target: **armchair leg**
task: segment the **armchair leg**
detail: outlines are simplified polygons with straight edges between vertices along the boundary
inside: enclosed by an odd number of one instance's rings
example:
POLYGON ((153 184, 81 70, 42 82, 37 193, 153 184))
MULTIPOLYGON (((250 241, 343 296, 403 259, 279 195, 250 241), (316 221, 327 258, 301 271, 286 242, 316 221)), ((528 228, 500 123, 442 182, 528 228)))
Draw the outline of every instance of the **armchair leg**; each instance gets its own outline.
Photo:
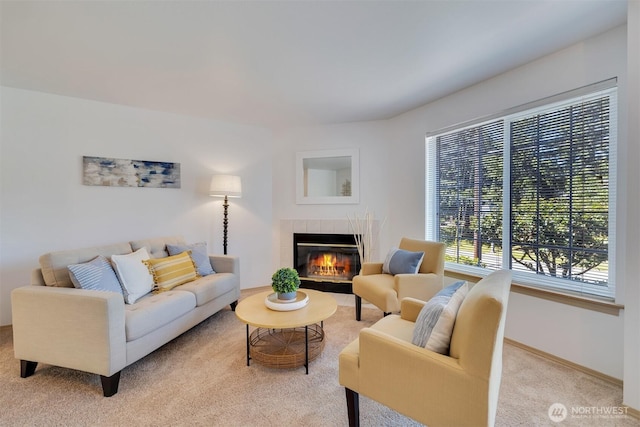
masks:
POLYGON ((385 317, 391 314, 391 312, 383 312, 383 317, 385 317))
POLYGON ((355 304, 356 316, 356 320, 359 321, 361 320, 361 315, 362 299, 360 296, 356 295, 355 296, 355 304))
POLYGON ((120 371, 109 377, 104 376, 100 375, 103 391, 104 397, 110 397, 117 393, 119 384, 120 376, 121 371, 120 371))
POLYGON ((359 427, 359 394, 350 389, 345 387, 347 405, 349 422, 349 427, 359 427))
POLYGON ((231 311, 235 311, 236 307, 238 303, 238 301, 235 301, 230 304, 231 311))

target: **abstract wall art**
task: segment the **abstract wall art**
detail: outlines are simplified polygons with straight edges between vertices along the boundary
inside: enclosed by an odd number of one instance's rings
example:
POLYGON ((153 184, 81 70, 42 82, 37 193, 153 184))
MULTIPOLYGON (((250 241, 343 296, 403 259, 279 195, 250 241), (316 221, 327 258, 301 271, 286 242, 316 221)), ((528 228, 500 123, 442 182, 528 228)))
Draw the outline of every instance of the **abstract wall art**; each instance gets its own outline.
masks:
POLYGON ((132 160, 98 157, 83 156, 83 184, 91 186, 139 187, 166 188, 180 188, 180 163, 150 161, 132 160))

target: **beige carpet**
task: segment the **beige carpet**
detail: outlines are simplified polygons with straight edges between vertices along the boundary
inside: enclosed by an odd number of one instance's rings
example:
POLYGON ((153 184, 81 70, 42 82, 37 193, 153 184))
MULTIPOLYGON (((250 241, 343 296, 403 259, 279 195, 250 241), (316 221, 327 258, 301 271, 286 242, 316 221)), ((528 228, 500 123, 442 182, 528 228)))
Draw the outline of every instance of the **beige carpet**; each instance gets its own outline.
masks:
MULTIPOLYGON (((379 320, 381 312, 363 307, 363 321, 355 322, 353 307, 342 307, 324 324, 327 335, 325 351, 311 363, 309 375, 304 375, 304 368, 285 370, 269 369, 254 363, 247 368, 245 356, 245 328, 227 308, 123 371, 118 394, 110 398, 102 397, 99 376, 40 364, 34 376, 26 379, 19 378, 19 362, 13 358, 10 327, 0 328, 0 426, 341 426, 348 425, 344 393, 337 380, 337 357, 340 350, 357 336, 359 329, 379 320)), ((550 405, 557 402, 565 405, 594 407, 619 406, 622 398, 621 388, 543 359, 508 344, 505 348, 503 378, 497 420, 497 426, 537 426, 554 425, 546 414, 550 405)), ((409 426, 418 424, 371 400, 361 396, 361 422, 363 426, 409 426)), ((637 426, 639 421, 628 416, 616 418, 568 418, 558 425, 575 426, 637 426)))

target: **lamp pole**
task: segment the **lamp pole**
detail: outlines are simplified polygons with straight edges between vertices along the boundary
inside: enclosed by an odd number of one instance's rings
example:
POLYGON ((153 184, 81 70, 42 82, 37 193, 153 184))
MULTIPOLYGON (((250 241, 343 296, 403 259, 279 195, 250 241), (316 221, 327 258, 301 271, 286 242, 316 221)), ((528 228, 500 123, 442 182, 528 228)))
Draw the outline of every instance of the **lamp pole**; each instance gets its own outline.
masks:
POLYGON ((225 255, 228 253, 228 211, 229 207, 228 198, 233 197, 239 198, 242 194, 241 180, 239 176, 225 175, 214 175, 211 180, 209 195, 216 197, 224 197, 224 201, 223 206, 224 210, 223 225, 223 251, 225 255))
POLYGON ((226 256, 227 252, 228 232, 228 196, 225 195, 224 199, 223 208, 224 206, 223 228, 223 252, 226 256))

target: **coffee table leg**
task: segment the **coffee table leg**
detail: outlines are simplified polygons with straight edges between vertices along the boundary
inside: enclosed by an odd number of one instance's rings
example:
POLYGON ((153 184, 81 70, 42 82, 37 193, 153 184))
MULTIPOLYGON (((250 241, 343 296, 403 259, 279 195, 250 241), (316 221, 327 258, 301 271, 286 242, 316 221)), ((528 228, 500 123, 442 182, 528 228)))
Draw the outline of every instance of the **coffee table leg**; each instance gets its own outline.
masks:
POLYGON ((305 365, 306 373, 308 376, 309 368, 309 358, 308 339, 308 326, 305 326, 305 365))
POLYGON ((246 352, 247 362, 247 366, 250 366, 250 343, 249 328, 249 324, 247 324, 246 327, 246 352))

